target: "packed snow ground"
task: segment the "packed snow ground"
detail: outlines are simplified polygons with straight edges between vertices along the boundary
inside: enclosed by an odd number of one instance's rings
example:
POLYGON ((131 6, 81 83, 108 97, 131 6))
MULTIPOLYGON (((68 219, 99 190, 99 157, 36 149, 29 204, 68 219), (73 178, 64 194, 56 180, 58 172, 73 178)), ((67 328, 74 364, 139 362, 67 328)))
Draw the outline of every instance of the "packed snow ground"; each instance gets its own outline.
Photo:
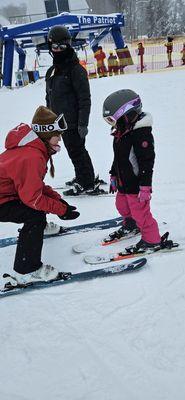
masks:
MULTIPOLYGON (((185 382, 184 378, 185 364, 185 265, 185 222, 184 206, 185 202, 185 156, 184 110, 185 106, 184 88, 185 70, 150 74, 121 76, 90 81, 92 96, 92 107, 87 145, 96 170, 105 181, 109 179, 108 173, 112 160, 112 139, 109 128, 104 122, 101 115, 103 101, 108 94, 121 88, 131 88, 141 95, 143 102, 143 109, 152 113, 154 121, 154 130, 156 149, 156 159, 153 186, 152 211, 160 224, 161 234, 169 229, 172 239, 181 243, 182 251, 167 255, 156 255, 149 259, 146 267, 138 273, 39 291, 1 300, 0 311, 0 400, 148 400, 185 400, 185 382)), ((7 131, 21 122, 30 122, 37 105, 45 104, 44 81, 43 80, 22 89, 10 90, 0 89, 1 122, 0 151, 4 150, 4 141, 7 131)), ((44 242, 43 261, 52 264, 62 270, 76 272, 87 270, 91 267, 83 263, 83 256, 73 254, 71 250, 72 245, 81 241, 93 241, 104 236, 108 231, 101 231, 50 239, 44 242)), ((77 206, 81 214, 78 220, 64 223, 66 226, 101 220, 117 216, 114 204, 114 196, 93 198, 71 198, 70 203, 77 206)), ((55 158, 56 176, 54 180, 47 176, 46 181, 54 186, 60 186, 68 179, 73 178, 73 169, 64 148, 55 158)), ((0 272, 11 272, 16 246, 0 249, 0 272)), ((17 225, 0 223, 0 237, 14 236, 17 232, 17 225)), ((104 249, 95 249, 104 253, 123 249, 124 242, 104 249)), ((60 223, 56 216, 49 215, 48 219, 60 223)), ((125 244, 134 242, 133 238, 125 244)))

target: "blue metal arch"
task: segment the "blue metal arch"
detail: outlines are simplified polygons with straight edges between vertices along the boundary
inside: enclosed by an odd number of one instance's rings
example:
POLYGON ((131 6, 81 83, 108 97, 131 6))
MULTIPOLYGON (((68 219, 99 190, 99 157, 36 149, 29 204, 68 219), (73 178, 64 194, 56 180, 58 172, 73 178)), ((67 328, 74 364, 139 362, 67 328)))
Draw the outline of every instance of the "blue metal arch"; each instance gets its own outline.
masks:
POLYGON ((124 42, 120 28, 124 26, 124 15, 122 14, 99 15, 83 14, 75 15, 68 13, 62 13, 60 15, 42 20, 14 27, 9 26, 0 28, 0 39, 2 39, 4 43, 4 55, 3 78, 3 84, 6 86, 11 86, 13 65, 14 47, 15 47, 21 58, 21 63, 19 59, 19 64, 24 65, 23 59, 24 57, 23 50, 17 47, 16 39, 22 39, 23 42, 29 40, 31 40, 30 46, 33 46, 31 38, 35 36, 41 36, 46 37, 49 29, 55 25, 65 25, 69 30, 72 36, 75 37, 79 32, 86 31, 96 31, 100 29, 103 31, 95 38, 89 35, 89 39, 91 48, 96 48, 101 39, 110 32, 112 35, 117 49, 124 47, 124 42))

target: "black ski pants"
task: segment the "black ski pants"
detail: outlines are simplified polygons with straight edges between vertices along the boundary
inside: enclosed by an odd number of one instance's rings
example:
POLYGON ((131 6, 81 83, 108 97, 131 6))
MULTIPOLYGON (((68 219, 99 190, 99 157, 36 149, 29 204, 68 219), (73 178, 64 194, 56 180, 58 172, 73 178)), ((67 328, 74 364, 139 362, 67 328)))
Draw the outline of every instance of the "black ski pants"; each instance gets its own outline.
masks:
POLYGON ((81 139, 77 129, 72 129, 74 130, 69 130, 65 131, 62 135, 63 140, 69 156, 73 164, 75 171, 75 176, 77 181, 84 189, 88 189, 93 187, 95 178, 94 171, 91 159, 88 152, 85 147, 85 139, 81 139))
POLYGON ((45 212, 35 210, 25 205, 19 200, 14 200, 0 205, 0 222, 11 222, 19 224, 24 224, 22 228, 19 233, 18 242, 16 250, 14 265, 14 270, 19 273, 26 274, 34 271, 40 268, 42 264, 41 260, 41 256, 43 241, 44 230, 46 226, 46 216, 45 212))

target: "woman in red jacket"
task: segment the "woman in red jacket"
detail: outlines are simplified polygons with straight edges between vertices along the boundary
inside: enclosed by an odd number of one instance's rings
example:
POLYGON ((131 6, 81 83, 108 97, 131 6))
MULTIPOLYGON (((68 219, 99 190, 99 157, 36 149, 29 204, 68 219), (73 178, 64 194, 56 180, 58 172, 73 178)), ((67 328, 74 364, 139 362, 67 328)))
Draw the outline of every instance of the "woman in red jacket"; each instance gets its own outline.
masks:
POLYGON ((79 213, 75 211, 76 207, 71 206, 61 198, 61 196, 50 187, 45 185, 43 181, 47 170, 47 163, 50 159, 50 173, 54 178, 54 167, 52 157, 60 148, 59 143, 62 133, 67 127, 64 116, 60 115, 57 119, 57 115, 44 106, 39 106, 35 113, 32 122, 32 126, 22 123, 8 133, 5 143, 6 150, 0 154, 0 222, 11 222, 23 225, 19 235, 14 264, 15 276, 19 282, 27 282, 41 280, 47 281, 56 278, 58 274, 58 270, 52 266, 43 264, 41 258, 44 230, 46 226, 46 214, 50 213, 58 215, 60 219, 74 219, 78 217, 79 213))

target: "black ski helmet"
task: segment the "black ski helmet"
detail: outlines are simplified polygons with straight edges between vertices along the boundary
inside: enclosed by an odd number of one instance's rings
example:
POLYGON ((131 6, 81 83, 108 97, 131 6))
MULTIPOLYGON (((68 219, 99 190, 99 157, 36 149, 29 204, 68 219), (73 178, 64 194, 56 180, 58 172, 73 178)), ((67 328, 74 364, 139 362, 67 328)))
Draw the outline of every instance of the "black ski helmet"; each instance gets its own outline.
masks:
POLYGON ((61 25, 55 25, 49 30, 48 37, 48 42, 50 43, 54 43, 69 44, 70 46, 71 42, 71 35, 69 31, 65 26, 61 25))
POLYGON ((120 118, 125 115, 129 116, 129 113, 133 112, 134 110, 137 115, 141 114, 142 110, 142 105, 141 100, 138 94, 133 91, 129 89, 124 89, 114 92, 105 99, 103 106, 103 116, 106 121, 107 122, 111 125, 114 126, 119 118, 120 118))

